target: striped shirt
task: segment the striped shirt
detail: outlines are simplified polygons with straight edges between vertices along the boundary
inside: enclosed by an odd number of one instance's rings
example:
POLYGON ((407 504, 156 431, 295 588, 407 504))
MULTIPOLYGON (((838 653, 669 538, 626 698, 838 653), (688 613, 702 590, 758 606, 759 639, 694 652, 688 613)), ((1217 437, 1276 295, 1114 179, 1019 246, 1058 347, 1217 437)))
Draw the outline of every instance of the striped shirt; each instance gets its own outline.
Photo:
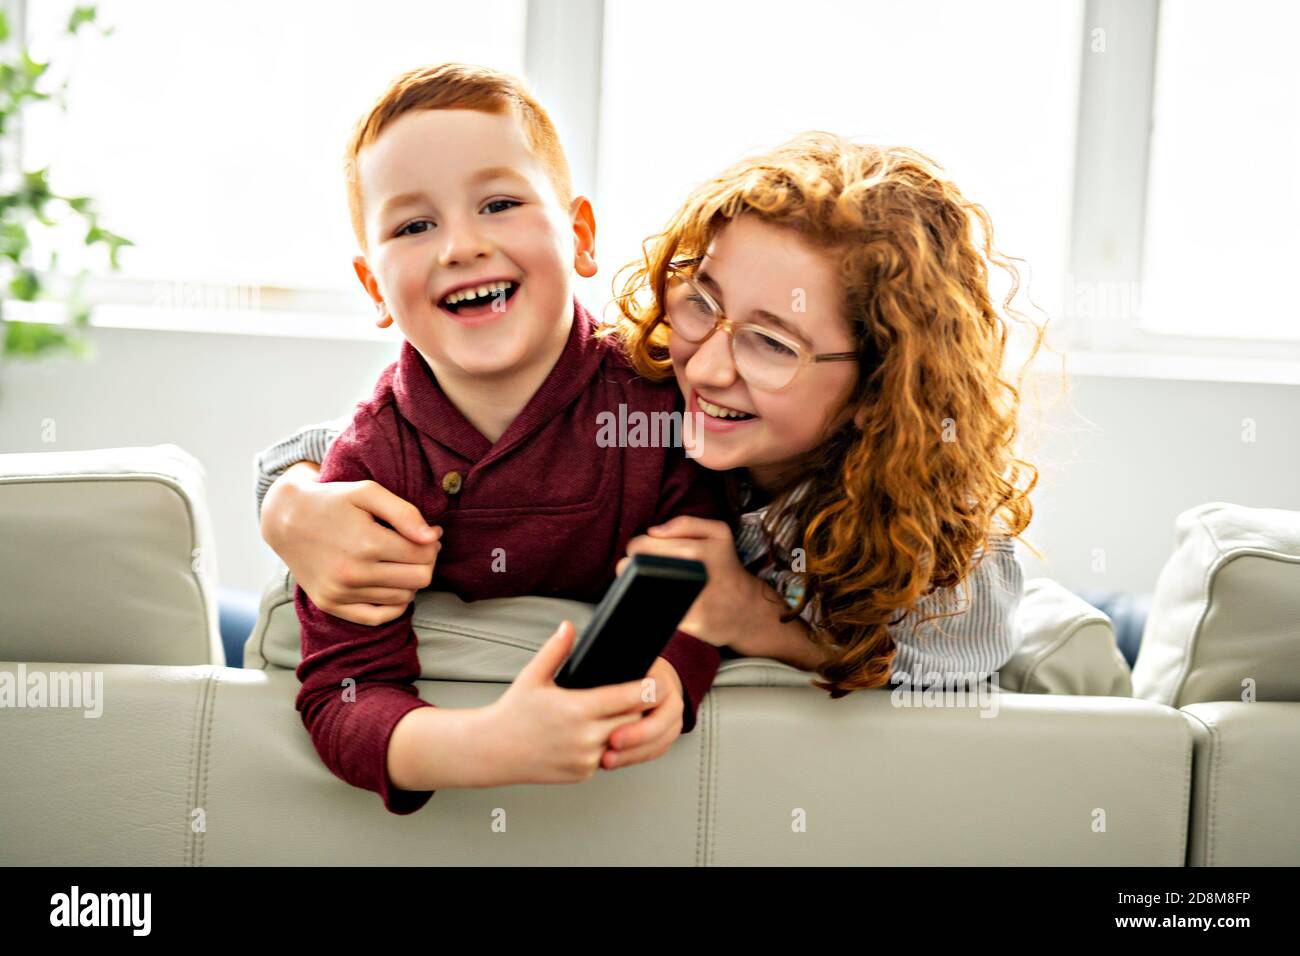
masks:
MULTIPOLYGON (((889 631, 898 651, 892 665, 891 682, 916 685, 933 683, 936 673, 945 684, 960 675, 987 675, 1003 667, 1024 639, 1016 620, 1024 579, 1014 537, 993 534, 982 560, 983 549, 976 553, 977 563, 964 583, 926 595, 889 631), (934 613, 961 609, 958 614, 921 623, 920 619, 934 613)), ((256 499, 259 518, 265 492, 286 469, 298 461, 322 462, 331 443, 351 421, 351 415, 344 418, 304 427, 256 455, 256 499)), ((773 587, 793 608, 802 591, 802 574, 779 569, 769 554, 762 526, 768 505, 741 513, 735 542, 742 566, 773 587)), ((789 522, 777 532, 777 546, 784 558, 782 566, 788 568, 792 543, 797 539, 789 522)), ((800 614, 810 627, 814 626, 811 602, 800 614)), ((742 509, 752 498, 752 490, 742 483, 742 509)), ((794 491, 796 497, 807 491, 807 483, 794 491)), ((737 656, 723 648, 723 658, 737 656)))
MULTIPOLYGON (((1024 639, 1016 620, 1023 587, 1023 571, 1017 555, 1015 539, 1008 535, 992 535, 988 548, 976 552, 977 563, 966 580, 951 588, 941 588, 923 597, 900 621, 890 626, 890 635, 898 650, 892 665, 891 683, 919 685, 939 680, 946 684, 966 675, 987 676, 1003 666, 1024 639), (920 619, 936 613, 956 611, 960 613, 922 623, 920 619)), ((776 547, 782 557, 781 570, 771 557, 762 525, 769 505, 741 513, 735 542, 741 565, 773 587, 794 608, 803 592, 803 574, 788 570, 796 536, 792 517, 774 531, 776 547)), ((810 601, 799 615, 811 627, 816 627, 810 601)), ((742 482, 742 509, 753 499, 752 489, 742 482)), ((809 482, 795 488, 792 501, 807 493, 809 482)))
POLYGON ((264 497, 271 486, 289 467, 300 461, 322 463, 329 447, 342 431, 351 423, 352 413, 338 419, 304 427, 258 453, 255 459, 255 482, 256 510, 259 520, 264 497))

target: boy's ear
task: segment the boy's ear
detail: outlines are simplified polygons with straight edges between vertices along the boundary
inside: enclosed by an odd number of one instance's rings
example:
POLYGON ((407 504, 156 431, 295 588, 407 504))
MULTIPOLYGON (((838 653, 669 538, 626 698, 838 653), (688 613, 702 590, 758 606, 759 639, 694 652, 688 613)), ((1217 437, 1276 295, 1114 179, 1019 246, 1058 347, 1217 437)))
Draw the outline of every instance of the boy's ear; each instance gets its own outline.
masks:
POLYGON ((586 197, 579 196, 574 199, 570 209, 575 239, 575 252, 574 269, 583 278, 590 278, 597 273, 597 265, 595 259, 595 239, 596 225, 592 205, 586 197))
POLYGON ((368 295, 376 305, 378 312, 376 324, 379 328, 387 328, 392 324, 393 318, 388 312, 379 289, 377 281, 368 266, 363 255, 358 255, 353 258, 354 270, 364 289, 368 295))

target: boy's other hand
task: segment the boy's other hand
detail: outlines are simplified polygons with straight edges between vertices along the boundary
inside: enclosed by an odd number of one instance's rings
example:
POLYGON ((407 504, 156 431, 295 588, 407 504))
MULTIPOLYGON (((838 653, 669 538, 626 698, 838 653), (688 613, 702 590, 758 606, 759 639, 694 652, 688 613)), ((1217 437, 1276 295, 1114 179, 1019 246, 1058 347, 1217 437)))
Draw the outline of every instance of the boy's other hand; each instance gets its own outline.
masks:
POLYGON ((311 600, 322 611, 353 623, 372 626, 399 618, 419 590, 429 586, 441 543, 441 526, 429 527, 416 507, 372 480, 318 483, 319 466, 305 462, 294 465, 271 486, 263 500, 261 527, 264 539, 280 557, 311 600), (391 529, 377 523, 377 518, 389 523, 391 529))
POLYGON ((608 770, 656 759, 664 755, 681 734, 685 704, 682 682, 672 663, 658 656, 647 675, 647 680, 653 680, 654 697, 645 704, 648 710, 645 716, 625 727, 619 726, 610 737, 610 746, 603 756, 601 766, 608 770))

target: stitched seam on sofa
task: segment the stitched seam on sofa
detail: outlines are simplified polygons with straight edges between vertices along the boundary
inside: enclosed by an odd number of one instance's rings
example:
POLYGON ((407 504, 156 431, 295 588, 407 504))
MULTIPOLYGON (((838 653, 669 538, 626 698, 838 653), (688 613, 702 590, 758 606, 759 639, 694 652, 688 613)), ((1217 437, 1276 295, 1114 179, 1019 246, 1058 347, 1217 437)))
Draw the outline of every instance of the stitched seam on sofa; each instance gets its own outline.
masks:
MULTIPOLYGON (((707 735, 701 737, 697 770, 697 808, 694 866, 704 866, 704 856, 705 834, 707 830, 706 811, 707 770, 708 758, 707 751, 708 741, 707 735)), ((703 734, 708 718, 707 699, 700 703, 697 713, 697 721, 696 732, 703 734)))
MULTIPOLYGON (((175 479, 168 479, 164 476, 158 476, 162 484, 169 488, 180 497, 185 507, 190 535, 191 574, 200 607, 204 632, 205 656, 211 661, 214 638, 220 646, 220 634, 214 635, 209 625, 217 609, 210 607, 205 594, 202 572, 193 570, 193 559, 197 550, 200 563, 207 557, 202 550, 209 545, 199 543, 198 532, 199 526, 194 507, 194 502, 175 479)), ((213 587, 217 582, 212 582, 213 587)))
MULTIPOLYGON (((698 866, 702 865, 702 858, 703 834, 705 829, 704 815, 705 768, 707 761, 706 749, 708 740, 701 737, 699 755, 697 767, 697 805, 695 851, 693 865, 698 866)), ((702 703, 697 716, 697 731, 703 731, 703 723, 708 718, 702 703)))
POLYGON ((458 624, 453 626, 431 621, 427 619, 418 619, 413 618, 413 626, 417 624, 426 629, 454 636, 467 637, 484 640, 525 650, 537 650, 535 646, 527 642, 513 639, 499 633, 480 630, 471 626, 458 624))
POLYGON ((1072 625, 1057 640, 1034 656, 1027 667, 1024 682, 1026 687, 1036 675, 1036 671, 1048 658, 1062 647, 1078 633, 1082 628, 1094 624, 1100 624, 1104 625, 1112 623, 1103 615, 1091 616, 1072 625))
POLYGON ((196 807, 203 812, 203 828, 197 832, 197 865, 202 867, 206 844, 205 843, 208 787, 208 779, 211 760, 210 755, 213 723, 216 709, 216 701, 220 680, 220 674, 218 668, 213 668, 211 674, 205 727, 202 746, 202 766, 201 789, 196 807))
MULTIPOLYGON (((729 673, 740 670, 757 670, 762 680, 761 684, 748 686, 786 686, 776 684, 776 678, 772 671, 773 664, 794 670, 798 669, 767 658, 737 658, 726 662, 720 666, 718 674, 721 675, 724 670, 729 673)), ((815 678, 809 678, 810 685, 815 678)))
POLYGON ((173 475, 143 470, 133 470, 128 472, 100 472, 78 471, 63 473, 36 473, 14 474, 0 476, 0 484, 55 482, 70 482, 112 480, 160 479, 165 483, 178 486, 182 483, 173 475))
POLYGON ((1194 789, 1195 736, 1189 733, 1187 745, 1187 754, 1184 764, 1183 817, 1181 829, 1182 861, 1179 865, 1186 866, 1190 849, 1191 805, 1194 789))
POLYGON ((1175 707, 1180 699, 1187 676, 1190 671, 1201 629, 1206 618, 1211 601, 1211 593, 1214 579, 1224 559, 1224 552, 1218 540, 1204 519, 1204 515, 1198 514, 1197 521, 1201 526, 1219 556, 1205 569, 1201 588, 1202 602, 1190 636, 1184 651, 1180 669, 1171 689, 1171 696, 1165 703, 1175 707))
POLYGON ((701 747, 705 764, 701 787, 701 795, 703 802, 702 826, 700 836, 700 866, 708 867, 716 864, 716 810, 718 798, 717 787, 717 768, 720 752, 718 730, 720 726, 721 710, 716 697, 711 690, 705 694, 703 703, 707 708, 702 707, 705 719, 702 726, 696 728, 705 734, 701 747))
MULTIPOLYGON (((188 766, 189 779, 187 781, 186 793, 192 799, 195 786, 195 769, 198 758, 198 730, 201 720, 201 705, 203 690, 200 686, 195 695, 194 706, 191 718, 191 750, 188 766)), ((182 857, 182 866, 190 866, 193 852, 193 830, 185 835, 182 857)))
POLYGON ((710 803, 712 807, 712 821, 708 827, 708 861, 711 865, 718 866, 718 790, 720 786, 718 780, 722 763, 722 745, 723 713, 722 706, 715 705, 712 711, 716 716, 711 728, 712 746, 712 765, 714 765, 714 785, 708 789, 710 803))
POLYGON ((1217 785, 1220 774, 1220 761, 1223 748, 1220 744, 1217 725, 1210 724, 1210 731, 1212 750, 1212 761, 1210 785, 1210 791, 1207 797, 1207 865, 1214 865, 1215 834, 1214 820, 1217 820, 1217 785))
POLYGON ((281 598, 269 607, 264 618, 259 619, 255 633, 255 645, 263 663, 262 670, 268 670, 271 666, 266 650, 265 637, 275 610, 285 604, 293 602, 288 582, 292 573, 286 570, 283 576, 282 588, 283 592, 281 598))
POLYGON ((709 745, 710 781, 708 793, 709 824, 706 843, 706 865, 711 866, 716 865, 717 808, 719 800, 718 786, 720 756, 721 710, 712 692, 705 695, 710 699, 709 745))
MULTIPOLYGON (((1209 776, 1206 789, 1205 832, 1206 849, 1205 854, 1205 866, 1212 866, 1213 829, 1212 825, 1214 804, 1213 794, 1217 767, 1219 744, 1214 727, 1195 713, 1184 710, 1178 711, 1195 720, 1205 728, 1210 739, 1210 758, 1207 772, 1209 776)), ((1185 840, 1187 848, 1184 865, 1191 866, 1190 817, 1190 795, 1187 804, 1188 822, 1186 827, 1187 835, 1185 840)), ((1188 761, 1194 765, 1194 752, 1195 738, 1193 735, 1192 746, 1193 757, 1188 761)), ((1189 790, 1193 789, 1190 781, 1192 775, 1188 774, 1189 790)))
MULTIPOLYGON (((190 805, 182 814, 182 819, 192 821, 191 811, 199 806, 200 768, 203 758, 204 732, 205 722, 207 718, 207 699, 214 669, 208 664, 207 672, 196 696, 194 712, 192 716, 192 745, 187 793, 190 805)), ((199 836, 191 824, 186 842, 185 865, 196 866, 196 854, 199 836)))

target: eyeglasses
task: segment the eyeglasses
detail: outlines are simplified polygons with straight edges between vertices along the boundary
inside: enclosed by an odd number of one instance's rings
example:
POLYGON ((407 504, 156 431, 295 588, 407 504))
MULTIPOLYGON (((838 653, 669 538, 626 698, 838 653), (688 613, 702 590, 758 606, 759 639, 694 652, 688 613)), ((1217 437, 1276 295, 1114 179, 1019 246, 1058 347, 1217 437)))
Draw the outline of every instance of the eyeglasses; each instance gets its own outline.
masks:
POLYGON ((753 323, 734 323, 727 319, 720 305, 693 278, 694 267, 704 260, 700 257, 672 262, 668 265, 668 286, 665 299, 665 320, 672 331, 688 342, 701 345, 720 327, 729 334, 733 361, 740 376, 750 385, 764 391, 776 392, 789 386, 801 370, 810 363, 856 360, 860 356, 855 352, 813 353, 795 339, 753 323))

